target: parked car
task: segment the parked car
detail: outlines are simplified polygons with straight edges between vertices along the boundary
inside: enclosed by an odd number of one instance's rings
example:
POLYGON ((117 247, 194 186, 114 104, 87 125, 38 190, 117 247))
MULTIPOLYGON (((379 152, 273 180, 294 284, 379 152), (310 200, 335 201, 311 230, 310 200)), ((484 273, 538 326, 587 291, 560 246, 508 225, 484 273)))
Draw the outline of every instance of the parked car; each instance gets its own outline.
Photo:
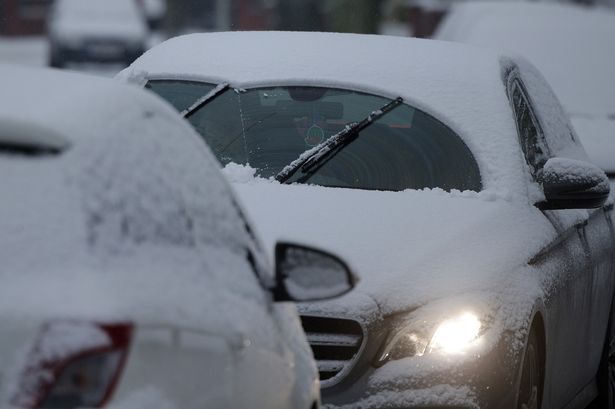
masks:
POLYGON ((320 404, 317 370, 292 300, 329 298, 351 289, 354 279, 344 263, 328 253, 288 243, 278 244, 275 277, 266 255, 212 155, 192 129, 167 104, 142 91, 107 80, 45 70, 0 66, 0 172, 2 178, 0 216, 0 407, 20 409, 134 408, 316 408, 320 404))
POLYGON ((563 4, 462 2, 454 6, 438 30, 435 38, 505 49, 523 55, 535 64, 545 76, 562 102, 591 159, 606 171, 608 176, 615 182, 615 81, 613 77, 615 70, 615 48, 611 45, 615 34, 615 13, 607 9, 591 8, 563 4))
POLYGON ((72 62, 115 62, 129 64, 145 51, 148 32, 147 25, 143 14, 134 0, 55 0, 48 21, 49 57, 49 66, 61 68, 72 62))
POLYGON ((323 402, 345 408, 550 408, 581 407, 598 393, 612 407, 613 336, 614 236, 608 178, 589 161, 559 102, 539 72, 527 61, 461 44, 392 37, 318 33, 250 32, 189 35, 172 39, 146 52, 117 78, 143 86, 168 100, 193 125, 214 152, 272 251, 278 237, 329 248, 350 262, 362 279, 354 291, 340 300, 300 306, 301 318, 320 370, 323 402))

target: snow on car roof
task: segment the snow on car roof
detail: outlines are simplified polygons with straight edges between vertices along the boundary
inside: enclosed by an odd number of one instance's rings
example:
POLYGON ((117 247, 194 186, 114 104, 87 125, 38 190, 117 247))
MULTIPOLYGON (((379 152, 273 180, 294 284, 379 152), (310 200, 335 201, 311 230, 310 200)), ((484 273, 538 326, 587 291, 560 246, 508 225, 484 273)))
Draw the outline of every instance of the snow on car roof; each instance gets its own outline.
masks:
POLYGON ((503 84, 501 60, 498 54, 472 46, 427 40, 383 36, 328 33, 282 32, 227 32, 219 33, 195 34, 173 38, 151 49, 117 77, 121 80, 142 84, 148 79, 191 79, 216 83, 227 82, 237 88, 273 85, 308 85, 331 86, 373 93, 393 98, 401 95, 409 104, 424 110, 439 119, 457 132, 476 156, 486 187, 497 187, 522 192, 524 188, 518 182, 521 178, 517 159, 507 152, 520 151, 516 138, 516 131, 503 84), (481 113, 479 122, 476 113, 481 113))
POLYGON ((163 103, 143 93, 102 78, 81 74, 6 65, 0 65, 0 87, 3 91, 0 95, 0 119, 9 119, 15 122, 19 121, 28 126, 37 126, 68 139, 72 145, 86 139, 106 138, 106 129, 98 122, 114 118, 130 122, 147 116, 149 111, 153 110, 173 118, 175 114, 163 103))
POLYGON ((49 155, 23 155, 0 145, 0 260, 0 315, 9 317, 27 315, 93 319, 126 319, 200 326, 205 322, 213 322, 225 331, 234 331, 261 321, 255 305, 264 305, 265 295, 245 257, 246 248, 254 247, 231 199, 230 187, 218 170, 218 164, 192 128, 165 102, 141 90, 102 79, 50 70, 0 66, 0 126, 3 131, 14 129, 20 123, 29 125, 19 131, 49 132, 71 143, 64 151, 49 155), (1 127, 9 120, 14 128, 1 127), (229 319, 233 309, 240 314, 229 319), (223 291, 232 286, 234 292, 223 291))
POLYGON ((501 49, 521 54, 538 67, 552 85, 568 112, 604 116, 615 114, 615 82, 612 77, 615 66, 615 50, 612 46, 612 40, 615 36, 615 13, 605 9, 598 9, 553 3, 511 2, 496 3, 483 1, 456 4, 439 29, 436 38, 501 49))

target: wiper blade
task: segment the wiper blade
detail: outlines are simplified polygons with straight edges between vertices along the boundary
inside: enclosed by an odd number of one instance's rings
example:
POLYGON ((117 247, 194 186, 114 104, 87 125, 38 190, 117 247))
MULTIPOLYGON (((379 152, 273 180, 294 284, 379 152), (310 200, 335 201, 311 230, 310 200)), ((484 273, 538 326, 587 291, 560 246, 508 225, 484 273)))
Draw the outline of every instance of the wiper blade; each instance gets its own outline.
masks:
POLYGON ((294 160, 275 176, 275 179, 281 183, 287 182, 296 172, 300 170, 304 173, 308 172, 312 169, 316 171, 338 152, 357 138, 360 132, 404 102, 402 97, 398 97, 385 105, 381 108, 372 112, 369 116, 360 121, 348 125, 342 130, 315 147, 301 154, 298 159, 294 160))
POLYGON ((197 111, 199 110, 220 95, 227 91, 230 87, 230 83, 221 83, 208 93, 194 102, 191 106, 187 108, 180 113, 186 119, 193 115, 197 111))

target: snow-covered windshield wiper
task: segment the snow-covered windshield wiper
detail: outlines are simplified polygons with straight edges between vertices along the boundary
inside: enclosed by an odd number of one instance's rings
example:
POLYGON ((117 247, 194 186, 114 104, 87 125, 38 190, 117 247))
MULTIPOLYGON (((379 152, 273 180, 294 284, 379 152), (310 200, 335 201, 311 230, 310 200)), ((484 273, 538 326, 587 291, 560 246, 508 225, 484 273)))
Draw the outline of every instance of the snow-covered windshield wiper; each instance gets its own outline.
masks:
POLYGON ((325 141, 311 149, 301 154, 298 159, 294 160, 275 176, 275 179, 281 183, 287 182, 299 169, 304 175, 298 182, 304 182, 341 150, 357 138, 361 131, 368 127, 375 121, 379 119, 395 108, 403 103, 403 98, 399 97, 385 104, 382 108, 372 112, 369 116, 360 121, 349 124, 341 131, 333 135, 325 141))
POLYGON ((227 83, 221 83, 205 95, 197 100, 190 106, 181 112, 182 116, 187 119, 191 116, 196 112, 212 101, 216 98, 230 89, 230 85, 227 83))

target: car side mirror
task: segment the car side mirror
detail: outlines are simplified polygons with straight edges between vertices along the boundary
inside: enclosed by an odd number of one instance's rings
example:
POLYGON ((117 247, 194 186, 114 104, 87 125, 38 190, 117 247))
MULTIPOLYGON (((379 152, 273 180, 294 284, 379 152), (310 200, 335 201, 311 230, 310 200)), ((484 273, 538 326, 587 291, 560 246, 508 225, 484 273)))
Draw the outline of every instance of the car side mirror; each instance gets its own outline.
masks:
POLYGON ((276 286, 273 290, 274 301, 278 302, 291 301, 300 302, 325 300, 343 295, 353 289, 357 280, 344 262, 334 255, 313 248, 287 243, 278 243, 275 250, 276 266, 276 286))
POLYGON ((541 210, 572 209, 585 209, 598 208, 604 205, 610 193, 610 186, 608 178, 602 170, 591 163, 567 158, 551 158, 545 164, 540 178, 546 201, 536 204, 541 210))

